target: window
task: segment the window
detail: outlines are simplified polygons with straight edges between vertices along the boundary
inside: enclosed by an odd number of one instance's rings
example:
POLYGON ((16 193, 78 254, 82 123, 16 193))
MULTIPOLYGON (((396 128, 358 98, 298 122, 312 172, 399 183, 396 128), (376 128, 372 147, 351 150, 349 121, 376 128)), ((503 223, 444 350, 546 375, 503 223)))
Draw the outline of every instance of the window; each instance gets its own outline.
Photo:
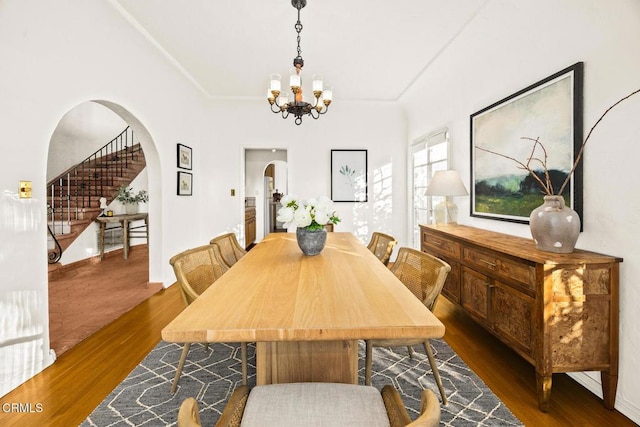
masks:
POLYGON ((420 247, 419 225, 433 223, 433 206, 441 202, 444 197, 431 197, 424 195, 430 179, 436 171, 448 169, 449 147, 449 138, 448 129, 445 128, 431 134, 420 137, 412 143, 410 151, 412 198, 412 206, 410 222, 412 228, 413 244, 414 249, 420 247))

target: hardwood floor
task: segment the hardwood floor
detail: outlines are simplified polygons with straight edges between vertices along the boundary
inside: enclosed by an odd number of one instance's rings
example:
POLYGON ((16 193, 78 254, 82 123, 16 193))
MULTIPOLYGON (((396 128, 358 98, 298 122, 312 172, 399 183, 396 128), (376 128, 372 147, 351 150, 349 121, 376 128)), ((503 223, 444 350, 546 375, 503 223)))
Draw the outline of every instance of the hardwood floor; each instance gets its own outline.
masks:
MULTIPOLYGON (((178 287, 173 286, 156 294, 64 354, 50 367, 0 399, 0 409, 12 403, 31 404, 32 413, 10 413, 0 410, 0 426, 77 426, 139 362, 160 341, 160 330, 184 308, 178 287), (36 404, 41 404, 42 411, 38 413, 36 404)), ((445 339, 460 356, 488 385, 526 426, 632 426, 636 425, 618 412, 605 409, 600 399, 595 396, 564 374, 554 375, 550 412, 545 414, 538 410, 535 389, 535 377, 533 367, 501 343, 442 297, 435 311, 447 328, 445 339)))
POLYGON ((468 365, 526 426, 620 426, 637 426, 633 422, 617 411, 610 411, 604 407, 602 400, 583 387, 565 374, 554 374, 553 379, 550 408, 548 414, 538 410, 537 403, 535 371, 531 365, 472 320, 460 309, 444 298, 440 298, 434 312, 446 327, 445 340, 468 365))
POLYGON ((162 289, 162 283, 149 283, 148 264, 148 249, 146 244, 132 247, 127 260, 123 258, 122 249, 107 253, 102 261, 97 257, 55 270, 49 275, 49 318, 51 347, 58 357, 75 345, 162 289))

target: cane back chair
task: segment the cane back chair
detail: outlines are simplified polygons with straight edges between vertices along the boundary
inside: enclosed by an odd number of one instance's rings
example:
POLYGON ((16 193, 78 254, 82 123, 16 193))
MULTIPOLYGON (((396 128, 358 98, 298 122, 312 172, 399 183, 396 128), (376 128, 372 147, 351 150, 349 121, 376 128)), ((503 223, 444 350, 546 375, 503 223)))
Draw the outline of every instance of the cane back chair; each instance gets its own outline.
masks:
MULTIPOLYGON (((448 274, 451 269, 450 265, 438 258, 411 248, 401 247, 391 270, 398 278, 431 312, 434 308, 448 274)), ((444 404, 448 404, 446 396, 431 347, 428 339, 388 339, 383 340, 366 340, 365 384, 371 385, 372 361, 373 347, 388 347, 407 346, 411 357, 413 356, 412 346, 422 344, 426 353, 444 404)))
POLYGON ((210 240, 210 244, 218 245, 221 253, 223 261, 229 269, 241 258, 247 253, 239 244, 234 233, 226 233, 210 240))
POLYGON ((390 259, 394 248, 398 241, 392 236, 379 232, 373 232, 370 241, 367 246, 367 247, 384 265, 388 265, 390 259))
MULTIPOLYGON (((170 261, 179 285, 183 299, 186 305, 190 304, 228 270, 227 265, 223 262, 219 247, 216 245, 205 245, 184 251, 172 257, 170 261)), ((176 392, 177 385, 189 351, 191 343, 185 343, 171 388, 172 393, 176 392)), ((241 343, 242 361, 242 376, 243 384, 246 384, 247 368, 246 347, 246 343, 241 343)))

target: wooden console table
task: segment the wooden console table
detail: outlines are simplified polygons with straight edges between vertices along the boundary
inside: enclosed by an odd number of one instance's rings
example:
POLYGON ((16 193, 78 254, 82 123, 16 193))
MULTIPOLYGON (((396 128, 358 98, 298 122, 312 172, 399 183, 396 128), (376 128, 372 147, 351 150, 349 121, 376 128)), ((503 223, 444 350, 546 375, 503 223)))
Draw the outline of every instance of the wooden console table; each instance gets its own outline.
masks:
POLYGON ((100 255, 100 259, 103 259, 104 255, 104 232, 108 223, 120 223, 123 230, 123 255, 124 259, 128 259, 130 234, 133 232, 129 229, 131 222, 138 220, 145 220, 145 234, 148 243, 148 213, 138 213, 136 214, 127 214, 97 217, 95 221, 99 223, 100 227, 99 241, 100 255))
POLYGON ((421 226, 421 250, 444 259, 452 268, 442 292, 444 296, 461 307, 474 319, 529 362, 535 366, 539 409, 548 412, 553 373, 583 371, 600 371, 605 408, 614 409, 618 376, 619 264, 623 259, 576 249, 572 254, 556 254, 537 250, 532 240, 460 225, 436 226, 421 226))

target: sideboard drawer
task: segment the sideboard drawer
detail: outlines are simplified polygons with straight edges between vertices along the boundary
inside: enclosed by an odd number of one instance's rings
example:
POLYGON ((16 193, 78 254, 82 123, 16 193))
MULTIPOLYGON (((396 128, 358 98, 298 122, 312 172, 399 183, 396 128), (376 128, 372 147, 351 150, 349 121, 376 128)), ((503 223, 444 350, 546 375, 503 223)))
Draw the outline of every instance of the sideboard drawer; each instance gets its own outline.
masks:
POLYGON ((491 251, 480 250, 476 248, 463 247, 462 253, 462 257, 469 265, 483 269, 487 269, 499 275, 505 279, 521 283, 527 289, 531 291, 535 291, 535 267, 524 262, 510 259, 499 255, 495 252, 491 251))
POLYGON ((443 255, 451 256, 457 259, 460 257, 460 245, 456 242, 449 239, 443 239, 436 235, 432 234, 427 234, 423 232, 422 235, 422 242, 423 246, 429 247, 439 253, 443 255))

